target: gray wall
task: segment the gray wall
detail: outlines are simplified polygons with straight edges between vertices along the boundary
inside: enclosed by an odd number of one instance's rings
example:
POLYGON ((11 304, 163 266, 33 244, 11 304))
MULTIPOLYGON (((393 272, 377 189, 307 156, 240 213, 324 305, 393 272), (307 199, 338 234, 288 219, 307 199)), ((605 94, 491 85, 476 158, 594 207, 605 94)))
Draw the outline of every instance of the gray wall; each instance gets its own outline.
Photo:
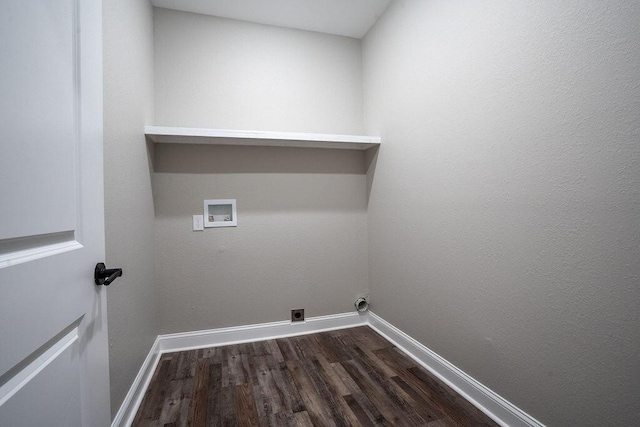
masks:
MULTIPOLYGON (((160 296, 160 334, 288 319, 292 308, 305 308, 307 317, 351 311, 356 295, 367 291, 366 178, 363 153, 344 150, 159 145, 156 150, 154 188, 156 216, 156 273, 160 296), (238 227, 191 231, 191 216, 203 212, 203 199, 237 198, 238 227)), ((340 133, 358 133, 362 131, 361 41, 355 39, 273 27, 160 9, 155 9, 156 122, 162 125, 340 133)))
POLYGON ((537 1, 396 1, 363 41, 365 125, 368 133, 382 135, 384 142, 373 171, 368 216, 372 310, 548 425, 635 425, 640 417, 638 356, 640 351, 640 108, 640 3, 625 1, 537 1))
POLYGON ((257 24, 165 9, 155 8, 155 88, 156 92, 155 113, 156 125, 325 133, 362 133, 362 76, 360 40, 351 38, 257 24))
POLYGON ((152 8, 147 0, 103 0, 104 48, 104 128, 106 263, 108 267, 123 267, 124 275, 108 288, 108 312, 112 417, 117 412, 157 335, 157 291, 154 281, 155 273, 153 265, 154 215, 151 185, 150 163, 143 131, 144 125, 153 123, 153 43, 152 8))

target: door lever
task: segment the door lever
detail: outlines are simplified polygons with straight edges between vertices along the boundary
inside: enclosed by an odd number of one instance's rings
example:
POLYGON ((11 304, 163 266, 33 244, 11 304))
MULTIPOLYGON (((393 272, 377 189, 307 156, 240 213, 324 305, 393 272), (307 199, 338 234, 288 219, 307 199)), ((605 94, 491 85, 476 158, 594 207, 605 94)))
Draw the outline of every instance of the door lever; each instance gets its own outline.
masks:
POLYGON ((106 269, 105 263, 98 263, 95 268, 94 275, 95 285, 101 285, 108 286, 118 277, 122 277, 122 269, 118 268, 114 269, 106 269))

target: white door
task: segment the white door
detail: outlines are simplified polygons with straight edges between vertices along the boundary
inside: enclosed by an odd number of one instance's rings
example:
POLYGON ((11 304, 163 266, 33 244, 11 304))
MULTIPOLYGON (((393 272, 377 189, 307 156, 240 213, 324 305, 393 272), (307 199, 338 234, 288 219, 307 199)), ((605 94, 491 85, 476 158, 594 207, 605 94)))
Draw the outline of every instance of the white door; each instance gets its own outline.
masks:
POLYGON ((102 55, 101 2, 93 0, 0 0, 0 426, 106 426, 110 424, 109 405, 108 358, 105 290, 93 283, 93 268, 104 256, 102 136, 102 55))

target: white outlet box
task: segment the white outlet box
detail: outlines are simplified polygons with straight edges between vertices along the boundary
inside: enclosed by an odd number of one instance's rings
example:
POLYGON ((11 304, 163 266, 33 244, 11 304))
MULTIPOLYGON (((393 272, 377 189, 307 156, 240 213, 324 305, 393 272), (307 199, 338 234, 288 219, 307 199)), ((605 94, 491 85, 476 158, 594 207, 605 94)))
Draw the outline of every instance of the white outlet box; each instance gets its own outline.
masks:
POLYGON ((203 215, 193 215, 193 231, 203 231, 204 229, 204 220, 203 215))

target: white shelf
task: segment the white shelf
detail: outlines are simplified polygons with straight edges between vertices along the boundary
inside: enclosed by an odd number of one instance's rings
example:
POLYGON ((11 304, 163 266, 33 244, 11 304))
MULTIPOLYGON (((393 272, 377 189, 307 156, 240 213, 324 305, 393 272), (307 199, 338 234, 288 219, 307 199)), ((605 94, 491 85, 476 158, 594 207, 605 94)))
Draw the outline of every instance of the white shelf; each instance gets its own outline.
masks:
POLYGON ((330 148, 364 150, 381 145, 380 144, 382 138, 371 136, 304 133, 230 130, 172 127, 146 126, 145 133, 150 140, 155 143, 200 144, 223 145, 268 146, 276 146, 314 148, 330 148))

